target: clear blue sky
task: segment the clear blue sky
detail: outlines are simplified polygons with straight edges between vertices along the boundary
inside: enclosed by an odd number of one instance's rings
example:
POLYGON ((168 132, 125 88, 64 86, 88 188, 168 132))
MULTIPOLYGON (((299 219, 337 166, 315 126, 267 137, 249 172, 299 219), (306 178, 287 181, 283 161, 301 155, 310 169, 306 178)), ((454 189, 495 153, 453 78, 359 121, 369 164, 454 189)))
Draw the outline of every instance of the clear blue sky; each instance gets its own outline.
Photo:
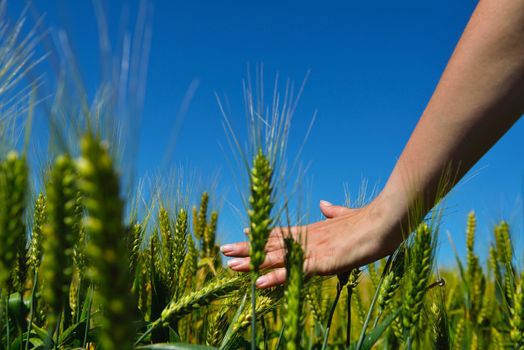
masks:
MULTIPOLYGON (((200 0, 184 1, 158 0, 154 2, 153 31, 146 99, 137 157, 138 174, 153 172, 181 164, 188 165, 202 176, 204 184, 212 182, 214 173, 220 172, 219 192, 224 196, 219 238, 224 242, 241 239, 241 224, 227 202, 240 205, 231 176, 232 169, 226 162, 228 147, 225 152, 218 146, 227 144, 221 125, 221 116, 214 96, 215 92, 227 95, 234 112, 233 121, 242 120, 242 79, 246 74, 246 64, 264 63, 267 83, 271 83, 275 72, 300 82, 308 69, 311 74, 294 120, 290 143, 296 146, 301 142, 313 111, 318 110, 317 119, 301 158, 311 163, 309 174, 312 180, 310 197, 311 218, 317 218, 317 203, 321 198, 340 204, 344 199, 344 183, 356 192, 363 177, 380 187, 384 184, 429 98, 475 5, 475 1, 465 0, 421 1, 204 1, 200 0), (195 78, 200 83, 177 135, 175 152, 166 167, 162 163, 175 122, 175 116, 188 87, 195 78)), ((522 118, 514 127, 475 167, 471 179, 456 189, 449 198, 442 231, 449 230, 462 252, 464 244, 463 234, 467 211, 475 208, 479 217, 478 249, 482 254, 486 251, 493 224, 504 217, 515 226, 515 236, 521 241, 523 216, 522 201, 524 170, 524 122, 522 118)), ((70 34, 87 83, 95 85, 99 60, 96 22, 90 1, 34 0, 37 10, 47 14, 46 23, 50 27, 64 26, 70 34)), ((123 2, 136 12, 137 1, 112 1, 105 2, 112 32, 116 33, 123 2)), ((440 256, 442 263, 451 262, 452 255, 444 233, 441 237, 440 256)))

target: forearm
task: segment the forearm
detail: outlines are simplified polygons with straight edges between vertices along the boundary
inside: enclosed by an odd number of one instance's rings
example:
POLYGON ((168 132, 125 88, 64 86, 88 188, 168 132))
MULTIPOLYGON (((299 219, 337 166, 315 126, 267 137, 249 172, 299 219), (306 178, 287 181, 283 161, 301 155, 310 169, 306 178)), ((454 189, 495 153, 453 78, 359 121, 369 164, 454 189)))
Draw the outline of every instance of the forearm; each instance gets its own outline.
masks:
POLYGON ((439 195, 444 195, 497 141, 518 119, 524 112, 524 2, 519 0, 482 0, 477 7, 449 62, 433 95, 400 157, 381 195, 384 200, 395 203, 393 211, 407 219, 407 209, 419 206, 420 215, 424 215, 435 203, 439 195), (438 192, 443 179, 448 181, 448 186, 438 192))

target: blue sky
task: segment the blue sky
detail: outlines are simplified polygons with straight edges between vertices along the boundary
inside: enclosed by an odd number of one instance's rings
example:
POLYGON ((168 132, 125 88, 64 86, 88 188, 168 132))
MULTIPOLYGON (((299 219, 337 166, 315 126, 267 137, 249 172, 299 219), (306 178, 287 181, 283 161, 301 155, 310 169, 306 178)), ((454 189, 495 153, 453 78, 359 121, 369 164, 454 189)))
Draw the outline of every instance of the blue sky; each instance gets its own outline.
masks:
MULTIPOLYGON (((311 164, 308 174, 312 184, 308 194, 311 219, 316 219, 320 198, 341 204, 344 199, 344 183, 356 192, 363 178, 381 188, 422 112, 475 5, 474 1, 461 0, 388 2, 384 1, 190 1, 152 1, 154 9, 147 90, 141 129, 138 141, 137 170, 140 175, 168 169, 181 164, 202 175, 203 188, 212 183, 218 172, 222 207, 220 238, 223 242, 242 239, 241 225, 229 203, 240 205, 231 174, 244 169, 232 168, 226 161, 229 150, 220 148, 227 143, 214 93, 226 95, 231 105, 233 123, 242 120, 242 79, 246 76, 247 64, 264 63, 266 83, 271 86, 275 73, 301 83, 307 71, 311 73, 295 116, 290 142, 292 151, 301 143, 312 115, 317 110, 317 119, 300 159, 311 164), (164 162, 178 110, 191 81, 198 81, 198 87, 177 134, 174 152, 168 162, 164 162)), ((467 211, 475 208, 479 217, 478 251, 486 252, 493 224, 503 218, 515 226, 514 236, 520 241, 524 217, 522 203, 524 176, 524 122, 522 118, 514 127, 478 164, 468 176, 469 180, 458 186, 448 198, 443 230, 449 230, 461 252, 464 245, 463 234, 467 211)), ((99 66, 97 27, 91 1, 34 0, 38 12, 46 13, 46 26, 65 27, 75 46, 77 57, 88 85, 96 86, 99 66)), ((116 33, 123 4, 136 11, 138 1, 107 1, 105 5, 112 33, 116 33)), ((453 257, 445 233, 440 243, 440 260, 444 263, 452 262, 453 257)))

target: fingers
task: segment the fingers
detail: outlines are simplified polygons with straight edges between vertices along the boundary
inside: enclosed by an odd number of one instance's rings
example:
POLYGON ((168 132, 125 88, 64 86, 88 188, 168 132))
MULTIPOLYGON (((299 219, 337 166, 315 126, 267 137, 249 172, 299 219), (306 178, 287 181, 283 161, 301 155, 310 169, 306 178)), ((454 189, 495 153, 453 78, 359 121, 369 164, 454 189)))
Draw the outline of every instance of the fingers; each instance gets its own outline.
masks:
POLYGON ((342 206, 340 206, 334 205, 329 202, 322 200, 320 202, 320 209, 323 215, 328 219, 333 218, 347 214, 352 211, 352 209, 342 206))
MULTIPOLYGON (((295 227, 278 227, 273 229, 270 234, 264 251, 269 252, 278 250, 283 249, 283 238, 291 235, 294 237, 298 237, 301 231, 305 231, 299 226, 295 227)), ((226 256, 231 257, 245 257, 249 256, 249 248, 250 250, 249 242, 240 242, 222 245, 220 248, 221 252, 226 256)), ((249 230, 245 228, 244 233, 248 234, 249 230)))
POLYGON ((296 237, 296 236, 305 231, 304 227, 302 226, 284 226, 280 227, 277 227, 273 228, 271 232, 269 237, 272 238, 272 237, 281 239, 290 236, 296 237))
POLYGON ((236 242, 238 243, 226 244, 221 246, 220 249, 222 253, 226 256, 239 257, 245 257, 249 256, 249 243, 247 242, 236 242))
MULTIPOLYGON (((262 269, 275 268, 284 267, 284 258, 283 251, 278 251, 276 252, 271 252, 266 254, 264 261, 260 267, 262 269)), ((235 258, 228 261, 227 265, 233 270, 239 272, 246 272, 250 271, 250 260, 249 256, 244 258, 235 258)))
MULTIPOLYGON (((296 237, 305 232, 305 227, 303 226, 282 226, 278 227, 274 227, 271 231, 269 235, 269 239, 273 238, 277 238, 281 239, 285 237, 291 236, 296 237)), ((248 238, 249 236, 250 228, 245 228, 244 227, 243 232, 248 238)))
MULTIPOLYGON (((249 256, 249 252, 250 248, 249 242, 240 242, 222 245, 220 248, 221 252, 226 256, 231 257, 245 257, 249 256)), ((276 236, 270 236, 266 244, 265 251, 269 252, 278 250, 283 249, 283 241, 282 237, 274 235, 276 236)))
POLYGON ((272 287, 283 284, 285 282, 286 278, 286 269, 284 268, 278 268, 258 278, 256 282, 256 286, 263 289, 272 287))

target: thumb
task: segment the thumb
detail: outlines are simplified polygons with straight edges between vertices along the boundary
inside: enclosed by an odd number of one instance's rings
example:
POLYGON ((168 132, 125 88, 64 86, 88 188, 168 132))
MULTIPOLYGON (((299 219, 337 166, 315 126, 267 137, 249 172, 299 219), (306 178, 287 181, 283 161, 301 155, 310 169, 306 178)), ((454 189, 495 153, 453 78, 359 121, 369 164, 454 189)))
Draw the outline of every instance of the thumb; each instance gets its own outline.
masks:
POLYGON ((320 202, 320 209, 323 215, 328 219, 333 218, 349 213, 352 209, 342 206, 333 205, 332 203, 322 200, 320 202))

